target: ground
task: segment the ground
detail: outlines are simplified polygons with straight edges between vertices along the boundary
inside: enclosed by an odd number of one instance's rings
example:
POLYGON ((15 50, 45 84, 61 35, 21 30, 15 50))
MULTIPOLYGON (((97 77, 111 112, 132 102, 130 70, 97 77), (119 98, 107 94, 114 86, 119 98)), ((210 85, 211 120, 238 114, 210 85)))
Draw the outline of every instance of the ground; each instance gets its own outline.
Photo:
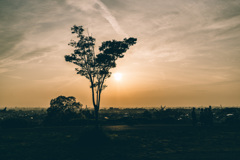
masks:
POLYGON ((126 126, 128 125, 103 126, 97 129, 93 126, 87 126, 81 127, 77 126, 71 127, 46 127, 10 129, 0 129, 0 160, 51 160, 55 159, 62 160, 76 160, 81 159, 88 160, 109 160, 131 160, 148 159, 155 160, 159 159, 174 160, 203 160, 217 159, 220 160, 232 160, 239 159, 240 155, 240 127, 219 125, 219 126, 200 127, 202 126, 195 127, 188 125, 166 125, 144 125, 126 126))

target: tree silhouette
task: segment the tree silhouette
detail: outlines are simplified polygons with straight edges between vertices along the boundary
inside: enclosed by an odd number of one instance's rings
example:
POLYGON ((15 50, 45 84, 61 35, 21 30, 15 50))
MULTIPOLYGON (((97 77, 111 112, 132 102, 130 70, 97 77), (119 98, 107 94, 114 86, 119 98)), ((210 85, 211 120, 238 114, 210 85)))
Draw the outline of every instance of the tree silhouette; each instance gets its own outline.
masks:
POLYGON ((74 25, 71 29, 72 33, 77 35, 78 41, 70 40, 72 41, 68 44, 74 48, 74 53, 69 55, 65 55, 65 61, 73 63, 79 67, 76 69, 77 73, 89 79, 91 85, 90 86, 92 93, 92 100, 95 112, 95 116, 96 122, 98 119, 98 113, 100 105, 101 94, 103 89, 107 87, 104 83, 106 79, 110 77, 111 75, 110 69, 116 67, 116 59, 124 57, 123 53, 125 53, 129 48, 131 46, 135 44, 137 40, 136 38, 126 38, 122 41, 118 41, 114 40, 102 42, 102 44, 99 48, 99 53, 95 55, 94 45, 95 47, 95 38, 89 35, 85 36, 83 33, 84 31, 83 26, 78 26, 74 25))
POLYGON ((58 96, 58 97, 51 100, 50 102, 50 106, 47 110, 47 116, 46 118, 47 122, 64 122, 68 121, 73 118, 77 116, 80 111, 82 107, 82 105, 80 102, 76 102, 76 98, 71 96, 67 97, 63 96, 58 96))

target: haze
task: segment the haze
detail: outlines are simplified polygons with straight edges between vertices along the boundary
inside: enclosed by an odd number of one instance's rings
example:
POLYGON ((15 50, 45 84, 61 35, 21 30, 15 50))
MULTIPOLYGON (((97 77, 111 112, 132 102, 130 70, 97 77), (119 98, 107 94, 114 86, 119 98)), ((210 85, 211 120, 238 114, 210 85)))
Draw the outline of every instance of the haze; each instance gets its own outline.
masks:
POLYGON ((119 40, 129 36, 138 38, 138 43, 128 51, 123 59, 118 60, 116 68, 111 71, 115 73, 121 73, 121 80, 117 81, 113 76, 106 81, 107 87, 102 93, 101 107, 151 107, 163 105, 172 106, 204 106, 208 105, 239 106, 240 100, 240 1, 234 0, 193 0, 172 0, 168 1, 162 0, 76 0, 0 0, 0 7, 0 103, 0 107, 6 106, 11 107, 17 106, 36 107, 49 107, 50 100, 60 95, 72 96, 85 105, 92 106, 90 84, 88 80, 76 74, 75 65, 65 62, 64 55, 71 53, 74 49, 68 45, 69 41, 75 38, 71 33, 70 29, 74 24, 83 26, 97 39, 96 50, 102 41, 114 39, 119 40))

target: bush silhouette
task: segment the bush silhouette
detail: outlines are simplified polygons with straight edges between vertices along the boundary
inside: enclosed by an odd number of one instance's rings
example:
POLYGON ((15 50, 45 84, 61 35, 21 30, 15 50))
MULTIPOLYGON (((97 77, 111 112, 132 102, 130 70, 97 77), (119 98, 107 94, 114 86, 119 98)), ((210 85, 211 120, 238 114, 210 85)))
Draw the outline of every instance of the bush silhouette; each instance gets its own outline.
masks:
POLYGON ((80 102, 76 102, 76 98, 71 96, 70 97, 60 96, 56 98, 51 100, 50 105, 50 106, 47 110, 47 116, 45 120, 48 124, 67 124, 70 120, 78 118, 81 118, 81 109, 82 105, 80 102))

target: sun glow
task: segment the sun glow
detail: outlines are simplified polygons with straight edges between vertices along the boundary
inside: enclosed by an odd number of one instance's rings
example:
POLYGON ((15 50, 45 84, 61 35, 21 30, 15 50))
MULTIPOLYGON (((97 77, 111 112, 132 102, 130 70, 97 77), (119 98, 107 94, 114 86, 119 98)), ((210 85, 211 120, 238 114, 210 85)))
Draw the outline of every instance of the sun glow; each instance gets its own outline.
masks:
POLYGON ((121 81, 122 77, 122 74, 120 73, 115 73, 113 74, 116 81, 121 81))

